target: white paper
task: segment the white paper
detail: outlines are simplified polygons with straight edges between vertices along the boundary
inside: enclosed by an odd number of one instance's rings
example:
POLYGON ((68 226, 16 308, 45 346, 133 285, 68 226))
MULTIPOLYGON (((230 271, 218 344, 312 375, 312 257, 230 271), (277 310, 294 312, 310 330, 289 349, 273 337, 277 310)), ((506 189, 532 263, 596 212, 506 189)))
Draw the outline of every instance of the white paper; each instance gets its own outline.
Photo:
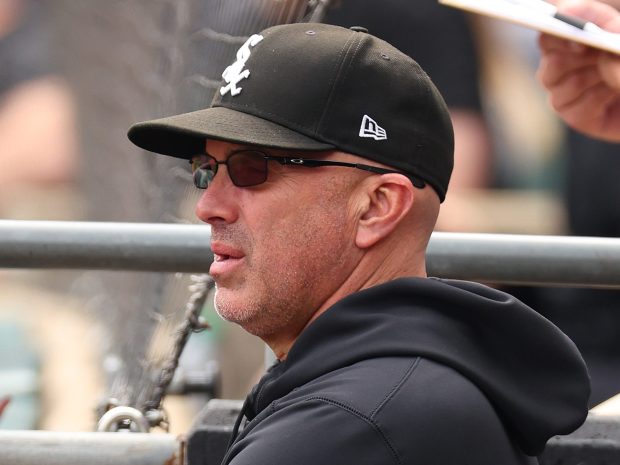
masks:
POLYGON ((553 17, 507 0, 438 0, 441 4, 507 21, 546 33, 601 49, 620 55, 620 34, 603 31, 599 33, 580 29, 553 17))

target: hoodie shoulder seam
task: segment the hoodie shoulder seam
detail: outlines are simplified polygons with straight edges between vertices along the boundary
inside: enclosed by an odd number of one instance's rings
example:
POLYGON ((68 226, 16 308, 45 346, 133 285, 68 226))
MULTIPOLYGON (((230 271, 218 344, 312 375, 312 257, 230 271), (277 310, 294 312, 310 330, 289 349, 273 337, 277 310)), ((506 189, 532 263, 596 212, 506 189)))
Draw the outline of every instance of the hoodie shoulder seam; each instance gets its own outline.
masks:
POLYGON ((370 418, 374 418, 380 411, 398 391, 403 385, 411 376, 418 366, 420 361, 420 357, 416 357, 411 364, 402 377, 395 385, 381 402, 377 406, 370 414, 370 418))
POLYGON ((315 396, 306 399, 306 401, 310 401, 314 400, 323 402, 329 404, 346 411, 356 416, 369 425, 380 437, 390 452, 397 464, 402 465, 402 461, 398 453, 388 437, 376 422, 371 418, 350 406, 326 397, 315 396))

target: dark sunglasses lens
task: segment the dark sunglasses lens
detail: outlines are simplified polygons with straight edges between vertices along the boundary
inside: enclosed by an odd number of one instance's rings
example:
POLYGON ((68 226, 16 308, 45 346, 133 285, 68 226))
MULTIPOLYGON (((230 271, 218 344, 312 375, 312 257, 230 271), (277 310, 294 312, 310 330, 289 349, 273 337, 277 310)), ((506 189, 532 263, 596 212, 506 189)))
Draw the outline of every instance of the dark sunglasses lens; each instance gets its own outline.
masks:
POLYGON ((195 187, 202 189, 206 189, 212 180, 213 178, 213 172, 208 169, 200 168, 193 172, 193 179, 195 187))
POLYGON ((200 189, 206 189, 213 179, 217 170, 217 164, 213 158, 205 155, 195 156, 191 161, 194 186, 200 189))
POLYGON ((239 187, 245 187, 254 186, 265 182, 267 178, 267 161, 261 152, 251 151, 242 151, 232 154, 228 159, 227 164, 229 175, 234 184, 239 187))

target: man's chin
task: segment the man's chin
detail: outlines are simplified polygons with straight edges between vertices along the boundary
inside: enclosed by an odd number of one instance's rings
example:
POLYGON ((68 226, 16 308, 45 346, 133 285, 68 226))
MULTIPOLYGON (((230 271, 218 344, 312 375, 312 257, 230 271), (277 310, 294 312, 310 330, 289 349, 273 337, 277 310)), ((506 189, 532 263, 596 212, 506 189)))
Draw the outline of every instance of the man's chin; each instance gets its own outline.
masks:
POLYGON ((230 289, 216 285, 214 301, 215 310, 222 319, 233 323, 242 324, 248 317, 247 301, 242 298, 239 291, 234 291, 230 289))

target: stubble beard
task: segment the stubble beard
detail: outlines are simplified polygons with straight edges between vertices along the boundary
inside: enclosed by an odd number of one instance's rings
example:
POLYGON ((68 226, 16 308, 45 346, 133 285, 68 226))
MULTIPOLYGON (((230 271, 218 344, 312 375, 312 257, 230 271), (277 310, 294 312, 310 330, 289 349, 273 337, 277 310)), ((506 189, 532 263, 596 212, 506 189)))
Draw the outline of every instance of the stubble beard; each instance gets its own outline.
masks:
MULTIPOLYGON (((343 236, 345 225, 344 219, 335 213, 321 218, 321 238, 317 241, 309 240, 316 225, 316 218, 309 214, 296 224, 295 231, 285 233, 282 229, 277 229, 270 237, 271 244, 286 244, 286 250, 272 248, 272 253, 268 252, 269 246, 263 244, 261 250, 265 251, 263 257, 246 256, 246 266, 245 275, 239 287, 246 292, 240 292, 235 289, 223 289, 216 287, 214 302, 216 311, 223 319, 238 324, 248 332, 265 340, 285 334, 290 337, 295 337, 302 329, 324 299, 321 294, 330 293, 324 289, 326 282, 330 285, 336 285, 332 278, 343 265, 343 255, 345 243, 343 236), (294 251, 294 256, 286 256, 287 252, 294 251)), ((232 239, 233 243, 251 244, 249 237, 241 228, 234 225, 218 238, 232 239), (233 242, 241 239, 246 242, 233 242)), ((252 243, 251 250, 255 250, 252 243)))

